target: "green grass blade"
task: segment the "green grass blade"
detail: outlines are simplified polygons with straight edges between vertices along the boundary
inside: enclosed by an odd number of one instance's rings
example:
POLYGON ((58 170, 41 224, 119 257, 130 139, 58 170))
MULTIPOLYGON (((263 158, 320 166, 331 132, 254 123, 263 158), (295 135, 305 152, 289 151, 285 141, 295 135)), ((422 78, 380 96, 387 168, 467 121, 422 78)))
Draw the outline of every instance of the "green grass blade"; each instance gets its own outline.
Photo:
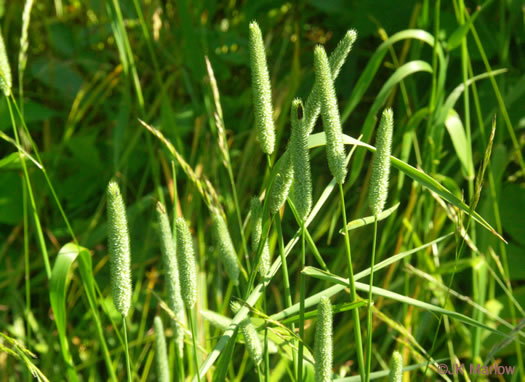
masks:
MULTIPOLYGON (((351 221, 347 223, 346 230, 347 231, 353 230, 374 223, 375 216, 366 216, 368 217, 359 218, 351 221)), ((389 216, 396 211, 400 204, 401 203, 396 203, 395 205, 383 211, 377 216, 377 220, 380 221, 385 219, 389 216)), ((344 228, 339 230, 339 234, 345 234, 344 228)))

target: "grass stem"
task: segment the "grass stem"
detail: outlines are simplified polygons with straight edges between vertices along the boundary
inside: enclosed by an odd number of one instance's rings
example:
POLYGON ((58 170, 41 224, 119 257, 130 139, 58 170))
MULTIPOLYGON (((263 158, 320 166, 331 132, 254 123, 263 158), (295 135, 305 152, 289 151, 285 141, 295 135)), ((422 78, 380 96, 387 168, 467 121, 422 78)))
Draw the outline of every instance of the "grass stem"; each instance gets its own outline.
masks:
POLYGON ((127 325, 125 316, 122 316, 123 332, 124 338, 125 354, 126 360, 127 378, 128 382, 131 382, 132 380, 131 368, 129 352, 128 340, 127 331, 127 325))
POLYGON ((375 255, 376 251, 377 231, 377 215, 375 215, 374 224, 373 247, 372 252, 371 265, 369 287, 367 313, 367 346, 366 369, 366 382, 370 381, 371 366, 372 348, 372 325, 373 321, 372 308, 372 303, 373 299, 372 294, 373 281, 374 271, 375 255))

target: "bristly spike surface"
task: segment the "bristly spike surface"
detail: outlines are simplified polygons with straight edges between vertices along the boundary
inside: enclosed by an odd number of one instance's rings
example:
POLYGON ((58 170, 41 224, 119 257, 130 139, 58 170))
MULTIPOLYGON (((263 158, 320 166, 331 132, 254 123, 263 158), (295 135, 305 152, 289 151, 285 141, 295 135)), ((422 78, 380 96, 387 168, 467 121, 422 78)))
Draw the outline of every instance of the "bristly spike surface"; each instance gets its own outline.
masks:
POLYGON ((272 154, 274 150, 275 140, 275 130, 273 118, 273 113, 271 87, 270 79, 267 66, 266 57, 262 35, 259 26, 254 20, 249 26, 250 65, 251 63, 253 100, 255 115, 255 121, 258 139, 262 147, 262 151, 266 154, 272 154))
MULTIPOLYGON (((257 250, 259 246, 262 234, 262 207, 260 202, 255 196, 251 201, 250 207, 251 215, 251 237, 252 251, 256 254, 257 250)), ((260 260, 258 270, 260 275, 264 280, 270 268, 270 254, 268 238, 266 238, 260 260)))
POLYGON ((172 327, 174 330, 175 342, 181 355, 184 344, 184 327, 180 324, 184 322, 184 304, 181 293, 179 274, 179 267, 176 253, 176 249, 168 216, 165 207, 159 202, 157 205, 157 215, 159 226, 159 234, 163 264, 165 271, 165 281, 167 285, 168 301, 168 307, 175 315, 178 321, 172 321, 172 327))
POLYGON ((343 184, 347 173, 345 162, 345 150, 342 135, 342 129, 334 85, 326 52, 322 46, 316 46, 314 54, 314 61, 316 81, 319 87, 321 102, 321 115, 326 136, 326 143, 327 157, 330 170, 338 184, 343 184))
POLYGON ((154 319, 154 326, 156 349, 156 353, 157 377, 159 382, 170 382, 169 366, 166 343, 163 324, 161 319, 158 315, 154 319))
POLYGON ((226 272, 234 284, 238 286, 239 270, 239 266, 236 253, 225 221, 219 212, 213 212, 213 226, 215 233, 217 243, 219 247, 219 255, 226 272))
POLYGON ((285 203, 288 196, 293 179, 293 167, 291 163, 290 153, 287 149, 276 164, 276 169, 277 173, 269 194, 269 205, 271 214, 277 213, 285 203))
POLYGON ((11 93, 12 83, 11 69, 10 66, 3 37, 0 32, 0 87, 4 93, 6 97, 9 97, 11 93))
POLYGON ((401 382, 402 380, 403 370, 403 362, 402 355, 397 351, 396 350, 393 354, 392 358, 390 371, 388 381, 391 382, 401 382))
POLYGON ((388 188, 390 169, 390 160, 392 140, 393 130, 393 110, 389 108, 383 111, 376 140, 376 151, 373 162, 372 171, 369 189, 369 201, 370 207, 374 215, 378 215, 383 211, 388 195, 388 188))
POLYGON ((302 101, 297 99, 292 102, 291 115, 292 132, 289 147, 294 175, 294 203, 301 220, 304 222, 312 207, 312 187, 309 155, 308 142, 308 134, 304 125, 304 110, 302 101))
POLYGON ((315 366, 315 378, 316 382, 327 382, 332 381, 333 346, 332 337, 332 308, 329 297, 323 296, 318 305, 318 318, 316 326, 314 350, 315 366))
MULTIPOLYGON (((335 81, 339 74, 340 70, 352 48, 357 38, 357 32, 354 30, 348 30, 345 35, 340 41, 332 53, 329 58, 329 64, 331 72, 332 80, 335 81)), ((315 83, 305 103, 305 128, 309 135, 312 132, 321 109, 320 93, 319 86, 315 83)))
POLYGON ((130 262, 130 244, 126 214, 126 210, 118 184, 115 180, 111 180, 108 185, 107 190, 108 233, 109 254, 111 283, 112 293, 114 304, 117 310, 123 317, 127 316, 131 303, 132 292, 130 262))
POLYGON ((195 257, 193 243, 189 228, 183 217, 177 217, 176 222, 177 256, 178 260, 181 291, 182 298, 185 304, 188 309, 193 309, 197 299, 197 281, 195 257))

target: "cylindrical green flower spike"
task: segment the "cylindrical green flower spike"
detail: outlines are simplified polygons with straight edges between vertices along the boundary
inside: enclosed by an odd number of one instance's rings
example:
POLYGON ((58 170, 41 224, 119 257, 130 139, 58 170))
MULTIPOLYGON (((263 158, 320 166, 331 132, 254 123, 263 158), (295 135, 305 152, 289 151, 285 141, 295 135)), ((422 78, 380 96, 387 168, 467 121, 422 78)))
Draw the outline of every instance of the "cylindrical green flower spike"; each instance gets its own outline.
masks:
POLYGON ((223 218, 219 212, 213 212, 213 225, 217 242, 219 249, 220 258, 223 263, 226 272, 235 285, 238 285, 239 271, 239 267, 236 253, 226 224, 223 218))
POLYGON ((390 168, 390 160, 393 129, 393 110, 389 108, 383 111, 376 140, 376 151, 372 167, 372 171, 369 189, 369 201, 370 207, 374 215, 379 215, 383 210, 388 194, 388 187, 390 168))
MULTIPOLYGON (((246 318, 241 321, 239 325, 240 329, 243 334, 248 352, 252 360, 256 366, 260 364, 262 360, 263 354, 263 350, 261 342, 257 334, 257 332, 250 319, 248 315, 246 318)), ((237 301, 232 301, 230 305, 232 312, 236 313, 240 310, 241 306, 237 301)))
POLYGON ((332 341, 332 308, 329 297, 323 296, 318 305, 318 320, 316 326, 314 350, 315 366, 315 382, 325 382, 332 381, 333 344, 332 341))
POLYGON ((252 88, 256 127, 259 142, 262 147, 262 151, 267 154, 272 154, 274 150, 275 140, 275 131, 273 117, 271 86, 267 65, 264 45, 261 32, 257 23, 254 21, 249 24, 249 34, 250 60, 252 76, 252 88))
POLYGON ((2 35, 0 32, 0 87, 4 93, 7 98, 11 94, 12 80, 11 71, 6 51, 4 40, 2 35))
POLYGON ((165 269, 165 280, 167 284, 168 300, 168 307, 176 316, 178 322, 172 320, 172 327, 174 330, 174 337, 180 353, 182 354, 184 343, 184 329, 181 323, 185 321, 184 312, 184 304, 181 293, 181 289, 179 277, 179 268, 176 253, 176 249, 170 225, 169 219, 164 206, 159 202, 157 205, 157 216, 159 224, 159 233, 163 265, 165 269))
MULTIPOLYGON (((349 30, 341 40, 329 58, 329 64, 333 82, 339 74, 340 70, 353 46, 354 43, 357 37, 357 32, 354 30, 349 30)), ((319 86, 315 83, 305 105, 305 127, 308 135, 312 132, 321 109, 321 102, 319 86)))
POLYGON ((319 87, 321 102, 321 113, 324 129, 326 136, 326 146, 328 162, 331 173, 339 184, 343 184, 347 173, 345 162, 345 151, 342 133, 340 118, 334 86, 327 56, 323 46, 316 46, 314 54, 314 61, 316 80, 319 87))
POLYGON ((403 369, 403 362, 402 355, 397 351, 396 350, 393 354, 391 363, 391 367, 389 375, 389 382, 400 382, 402 381, 403 369))
POLYGON ((115 180, 111 180, 108 185, 107 190, 108 234, 111 286, 114 304, 117 310, 123 317, 127 316, 131 303, 132 290, 130 264, 130 246, 126 213, 126 209, 122 198, 118 184, 115 180))
POLYGON ((183 217, 178 217, 176 220, 176 224, 177 254, 182 298, 185 304, 188 309, 193 309, 197 298, 197 284, 196 267, 194 251, 192 239, 190 231, 183 217))
MULTIPOLYGON (((254 197, 251 201, 251 237, 252 251, 256 254, 260 241, 262 234, 262 207, 260 201, 254 197)), ((270 266, 270 258, 269 243, 267 238, 266 238, 260 260, 258 272, 263 279, 267 274, 269 270, 270 266)))
POLYGON ((157 316, 154 319, 154 328, 156 343, 156 354, 157 376, 159 382, 169 382, 170 380, 169 367, 166 343, 163 324, 161 318, 157 316))
POLYGON ((304 221, 310 212, 312 205, 312 187, 308 143, 308 135, 304 125, 304 109, 301 99, 296 99, 292 102, 291 117, 291 121, 292 127, 291 138, 289 146, 294 176, 294 203, 301 220, 304 221))
POLYGON ((269 193, 269 201, 268 201, 271 214, 277 213, 282 207, 286 201, 293 179, 293 167, 291 161, 289 150, 287 149, 276 164, 276 169, 277 173, 273 182, 272 188, 269 193))

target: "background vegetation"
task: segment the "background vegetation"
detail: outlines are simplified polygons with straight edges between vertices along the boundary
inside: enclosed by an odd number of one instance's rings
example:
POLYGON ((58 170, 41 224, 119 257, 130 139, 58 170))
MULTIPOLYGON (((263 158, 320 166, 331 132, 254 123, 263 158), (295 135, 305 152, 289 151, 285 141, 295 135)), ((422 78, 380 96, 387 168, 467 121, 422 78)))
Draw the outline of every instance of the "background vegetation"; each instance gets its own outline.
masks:
MULTIPOLYGON (((376 116, 385 106, 392 106, 395 117, 393 155, 429 174, 483 216, 508 244, 437 195, 394 168, 392 172, 387 208, 399 203, 397 210, 380 224, 377 262, 453 233, 439 242, 380 270, 374 278, 376 286, 471 317, 472 323, 388 298, 375 298, 372 371, 386 370, 394 348, 402 352, 405 366, 435 359, 459 360, 465 364, 485 362, 520 366, 515 375, 501 378, 525 381, 523 359, 525 288, 525 163, 522 155, 525 142, 525 9, 521 1, 308 1, 289 4, 277 1, 132 1, 74 0, 34 1, 28 32, 27 66, 21 77, 19 58, 24 2, 0 0, 1 28, 13 74, 13 94, 28 129, 14 110, 20 145, 45 168, 45 172, 25 156, 26 175, 18 153, 6 96, 0 102, 0 381, 29 380, 28 367, 37 367, 50 381, 71 380, 74 373, 87 381, 107 380, 110 375, 103 354, 110 358, 119 381, 126 376, 118 315, 111 300, 106 234, 105 189, 111 177, 117 177, 127 205, 131 236, 133 293, 128 330, 133 376, 136 381, 155 380, 153 318, 157 314, 165 318, 172 368, 175 362, 167 314, 161 307, 165 291, 155 215, 155 200, 160 200, 190 223, 200 270, 198 307, 234 317, 228 305, 233 296, 245 298, 246 289, 238 296, 217 259, 217 246, 212 237, 209 204, 221 204, 242 266, 252 254, 244 251, 237 218, 247 218, 251 197, 260 195, 268 180, 266 159, 255 139, 248 48, 248 22, 258 20, 263 33, 272 85, 277 137, 275 160, 283 153, 290 135, 289 106, 296 95, 306 99, 314 82, 313 49, 320 42, 330 53, 349 28, 357 29, 358 38, 336 82, 344 134, 373 144, 376 116), (85 248, 69 270, 71 280, 64 292, 63 281, 69 265, 64 263, 62 278, 48 280, 61 248, 73 241, 85 248), (208 57, 218 85, 227 141, 222 143, 214 115, 217 110, 204 57, 208 57), (478 204, 476 193, 477 174, 489 144, 493 118, 497 129, 478 204), (160 131, 173 146, 172 150, 143 126, 139 118, 160 131), (498 69, 505 70, 472 83, 471 78, 498 69), (467 91, 458 90, 456 103, 448 98, 460 85, 468 85, 467 91), (224 166, 222 152, 227 146, 231 161, 224 166), (59 314, 51 306, 52 300, 64 308, 59 314), (396 43, 386 39, 405 30, 396 43), (107 353, 99 338, 100 333, 107 341, 107 353), (438 37, 435 49, 428 36, 438 37), (31 181, 34 203, 26 185, 31 181), (481 325, 498 329, 496 334, 481 325)), ((347 278, 339 198, 333 195, 326 199, 308 230, 330 272, 347 278)), ((358 147, 351 161, 344 193, 349 221, 370 215, 367 199, 371 154, 358 147)), ((357 374, 352 315, 348 311, 334 314, 334 373, 341 377, 357 374)), ((238 380, 257 380, 257 374, 242 343, 225 351, 208 374, 238 380)), ((354 272, 365 270, 370 264, 373 233, 370 225, 351 231, 354 272)), ((315 204, 331 180, 323 146, 310 150, 315 204)), ((257 303, 254 309, 271 316, 285 309, 282 272, 278 271, 266 290, 267 304, 257 303)), ((283 344, 270 358, 271 380, 294 379, 293 364, 283 344)), ((201 363, 209 355, 222 333, 197 314, 201 363)), ((287 257, 293 302, 299 302, 300 246, 287 257)), ((330 280, 306 276, 306 297, 333 286, 330 280)), ((287 206, 282 215, 285 245, 299 228, 287 206)), ((403 375, 407 380, 440 379, 433 369, 424 368, 403 375)), ((306 320, 306 346, 313 347, 315 316, 306 320)), ((278 258, 278 234, 272 227, 269 243, 274 260, 278 258)), ((193 376, 192 352, 187 352, 186 373, 193 376)), ((350 301, 345 291, 332 300, 336 304, 350 301)), ((308 248, 307 265, 321 268, 308 248)), ((269 325, 286 340, 289 335, 273 322, 269 325)), ((257 327, 264 323, 264 316, 251 314, 257 327)), ((364 331, 367 310, 360 308, 364 331)))

